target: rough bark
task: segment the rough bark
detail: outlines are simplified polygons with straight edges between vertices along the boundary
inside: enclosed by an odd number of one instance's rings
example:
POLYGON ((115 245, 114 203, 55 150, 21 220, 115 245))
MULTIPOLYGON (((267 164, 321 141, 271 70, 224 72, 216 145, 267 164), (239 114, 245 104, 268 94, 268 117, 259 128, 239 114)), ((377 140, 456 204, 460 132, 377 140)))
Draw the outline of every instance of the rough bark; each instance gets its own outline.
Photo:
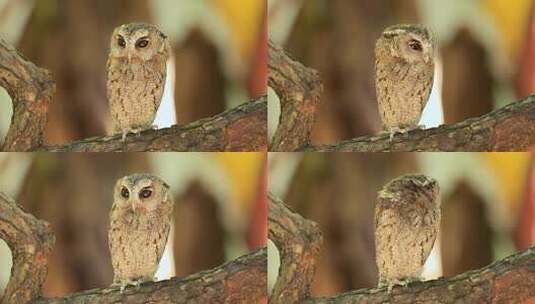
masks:
POLYGON ((320 99, 322 88, 318 73, 310 68, 305 67, 298 62, 292 60, 280 47, 276 46, 273 42, 269 41, 268 60, 268 85, 272 87, 280 98, 281 110, 280 122, 276 131, 270 144, 270 151, 294 151, 308 144, 315 119, 315 113, 317 105, 320 99))
POLYGON ((269 193, 269 207, 268 220, 269 224, 268 233, 268 237, 274 242, 281 254, 281 264, 277 281, 270 296, 269 303, 277 304, 280 303, 299 303, 309 297, 310 286, 312 282, 315 270, 315 263, 322 241, 322 235, 316 223, 306 219, 288 209, 281 201, 269 193))
POLYGON ((130 152, 161 151, 197 151, 201 152, 216 151, 253 151, 266 150, 267 126, 267 97, 265 96, 256 100, 239 106, 209 118, 202 119, 183 126, 176 125, 165 129, 143 131, 139 135, 129 134, 123 143, 121 135, 89 138, 60 146, 46 146, 39 149, 43 151, 56 152, 130 152))
POLYGON ((126 288, 122 294, 118 288, 95 289, 69 295, 62 298, 44 299, 38 299, 30 303, 38 304, 65 303, 75 304, 80 303, 86 304, 129 303, 133 304, 150 303, 257 303, 266 297, 266 291, 267 285, 266 280, 267 272, 266 267, 267 253, 265 248, 238 258, 211 270, 205 271, 183 278, 174 278, 163 281, 146 283, 137 287, 133 286, 126 288))
POLYGON ((469 271, 454 277, 428 281, 413 282, 405 286, 394 286, 390 292, 387 287, 356 290, 330 297, 323 297, 319 298, 309 297, 309 287, 314 275, 312 270, 319 247, 319 242, 311 240, 310 235, 316 236, 321 234, 314 223, 299 216, 285 207, 282 201, 270 196, 270 238, 274 239, 271 226, 274 226, 279 233, 274 240, 278 247, 281 254, 281 265, 277 282, 271 296, 286 296, 284 303, 431 303, 524 303, 528 300, 535 300, 535 273, 532 268, 535 263, 535 246, 478 270, 469 271), (283 293, 276 288, 289 272, 293 280, 289 280, 283 293), (303 246, 303 242, 297 242, 294 240, 306 240, 315 246, 303 246), (281 251, 281 241, 285 248, 281 251), (306 284, 295 284, 301 282, 306 282, 306 284))
POLYGON ((175 278, 164 281, 146 283, 139 286, 129 286, 122 293, 118 287, 88 290, 61 298, 48 299, 44 298, 38 298, 41 292, 41 287, 47 272, 47 257, 53 249, 55 237, 48 224, 23 211, 14 201, 0 193, 0 237, 6 241, 13 253, 13 270, 2 303, 17 304, 30 303, 135 303, 256 303, 266 298, 267 286, 267 253, 265 247, 210 270, 200 272, 184 278, 175 278))
POLYGON ((4 40, 0 39, 0 86, 6 89, 12 100, 13 108, 13 112, 11 124, 2 147, 1 151, 25 151, 35 149, 43 143, 43 135, 44 129, 47 119, 47 109, 52 100, 52 95, 55 89, 55 85, 48 71, 40 68, 28 61, 4 40))
POLYGON ((123 143, 120 136, 96 137, 77 141, 61 146, 43 146, 43 134, 47 118, 48 106, 51 102, 54 89, 54 84, 50 74, 45 70, 39 68, 26 60, 12 47, 0 39, 0 85, 6 89, 13 102, 13 118, 4 143, 2 147, 2 151, 61 151, 65 152, 84 151, 102 152, 113 151, 249 151, 267 150, 267 97, 263 96, 255 100, 209 118, 202 119, 184 126, 174 126, 166 129, 145 131, 138 136, 130 134, 123 143))
POLYGON ((274 140, 270 146, 271 151, 293 151, 297 150, 329 152, 339 151, 354 152, 432 151, 525 151, 535 144, 535 95, 531 95, 521 100, 476 118, 471 118, 456 124, 442 126, 423 130, 418 129, 403 133, 396 133, 390 139, 390 134, 383 134, 356 138, 331 145, 305 146, 310 140, 310 133, 314 119, 315 108, 318 104, 321 85, 316 73, 289 58, 282 49, 270 43, 269 47, 270 55, 270 80, 269 85, 273 87, 281 99, 281 120, 274 140), (313 79, 308 78, 301 75, 314 75, 313 79))
POLYGON ((4 297, 0 298, 2 304, 20 304, 25 303, 39 296, 41 292, 41 287, 46 277, 48 269, 47 264, 47 258, 51 252, 55 242, 55 237, 48 223, 37 219, 23 210, 11 199, 0 191, 0 238, 4 240, 11 250, 13 257, 13 264, 10 279, 4 293, 4 297))
POLYGON ((310 146, 304 150, 309 151, 333 152, 338 151, 368 152, 421 151, 463 151, 470 152, 493 151, 526 151, 535 144, 535 95, 531 95, 523 99, 479 117, 468 119, 459 123, 422 130, 417 129, 404 133, 396 133, 390 140, 390 134, 383 134, 375 136, 362 137, 345 141, 332 145, 310 146))

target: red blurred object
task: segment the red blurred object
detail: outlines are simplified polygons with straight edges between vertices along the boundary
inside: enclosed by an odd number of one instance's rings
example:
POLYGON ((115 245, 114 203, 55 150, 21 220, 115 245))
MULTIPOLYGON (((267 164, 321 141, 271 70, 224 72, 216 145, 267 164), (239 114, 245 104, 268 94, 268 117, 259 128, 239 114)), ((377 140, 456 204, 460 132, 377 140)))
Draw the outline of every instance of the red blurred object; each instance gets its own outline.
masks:
POLYGON ((261 177, 259 180, 259 185, 257 195, 255 201, 251 210, 252 214, 247 233, 247 243, 250 250, 266 246, 267 240, 267 157, 261 172, 261 177))
POLYGON ((260 97, 266 94, 267 82, 267 11, 267 7, 264 7, 264 14, 261 29, 259 32, 257 45, 255 53, 252 60, 250 70, 247 81, 247 85, 249 96, 252 98, 260 97))
POLYGON ((519 59, 519 66, 518 77, 516 83, 516 94, 518 98, 522 98, 535 92, 535 4, 534 4, 531 11, 531 15, 528 27, 526 42, 521 52, 519 59))
POLYGON ((518 250, 522 250, 534 245, 535 245, 535 163, 533 157, 532 158, 529 168, 528 176, 524 193, 525 193, 524 200, 519 211, 518 223, 514 232, 514 239, 515 245, 518 250))

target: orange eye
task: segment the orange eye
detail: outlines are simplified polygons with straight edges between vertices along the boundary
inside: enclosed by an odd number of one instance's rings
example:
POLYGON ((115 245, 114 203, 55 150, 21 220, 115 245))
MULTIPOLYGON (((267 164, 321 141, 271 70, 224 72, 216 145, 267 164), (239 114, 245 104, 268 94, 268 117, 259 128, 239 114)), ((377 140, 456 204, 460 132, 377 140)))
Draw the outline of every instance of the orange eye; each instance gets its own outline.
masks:
POLYGON ((150 42, 146 39, 141 39, 136 42, 136 47, 139 48, 145 48, 149 43, 150 42))
POLYGON ((144 199, 149 198, 152 194, 152 190, 148 189, 144 189, 140 192, 139 197, 144 199))
POLYGON ((127 188, 125 187, 124 186, 121 190, 121 196, 126 199, 130 198, 129 197, 129 192, 127 188))

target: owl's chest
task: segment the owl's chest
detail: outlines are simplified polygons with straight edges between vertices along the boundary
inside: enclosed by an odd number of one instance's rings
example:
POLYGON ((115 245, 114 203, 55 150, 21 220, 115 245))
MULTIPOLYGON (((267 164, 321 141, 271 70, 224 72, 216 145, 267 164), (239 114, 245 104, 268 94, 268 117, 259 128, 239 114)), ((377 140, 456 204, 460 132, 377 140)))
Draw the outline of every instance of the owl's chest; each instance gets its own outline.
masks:
POLYGON ((132 83, 134 85, 139 85, 139 83, 144 83, 148 81, 154 82, 155 81, 161 81, 166 70, 161 67, 153 65, 148 62, 146 63, 129 64, 123 63, 124 64, 118 63, 109 71, 110 75, 110 80, 114 81, 119 81, 124 84, 132 83))
POLYGON ((160 243, 165 242, 166 236, 165 234, 167 222, 150 217, 125 216, 121 223, 117 223, 117 231, 120 236, 117 240, 122 244, 118 244, 123 250, 123 254, 131 257, 138 256, 143 258, 144 253, 153 251, 146 251, 146 249, 152 248, 157 245, 160 246, 160 243))

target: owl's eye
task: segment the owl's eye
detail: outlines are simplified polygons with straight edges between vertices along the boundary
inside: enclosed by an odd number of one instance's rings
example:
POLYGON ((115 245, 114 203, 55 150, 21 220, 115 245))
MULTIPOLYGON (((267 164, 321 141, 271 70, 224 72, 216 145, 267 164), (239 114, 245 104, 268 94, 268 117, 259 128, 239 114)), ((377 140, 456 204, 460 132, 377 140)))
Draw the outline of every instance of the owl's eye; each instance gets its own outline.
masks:
POLYGON ((124 198, 128 199, 129 197, 129 192, 127 188, 125 187, 124 186, 121 190, 121 196, 124 198))
POLYGON ((408 45, 412 50, 417 51, 422 51, 422 46, 420 42, 420 41, 413 39, 409 41, 408 45))
POLYGON ((144 188, 146 189, 144 189, 140 192, 139 197, 144 199, 149 198, 152 194, 152 190, 150 189, 144 188))
POLYGON ((149 44, 149 40, 147 39, 142 39, 144 38, 140 39, 136 42, 136 47, 139 48, 144 48, 149 44))
POLYGON ((119 36, 117 42, 117 43, 121 48, 125 48, 126 46, 126 42, 122 36, 119 36))

